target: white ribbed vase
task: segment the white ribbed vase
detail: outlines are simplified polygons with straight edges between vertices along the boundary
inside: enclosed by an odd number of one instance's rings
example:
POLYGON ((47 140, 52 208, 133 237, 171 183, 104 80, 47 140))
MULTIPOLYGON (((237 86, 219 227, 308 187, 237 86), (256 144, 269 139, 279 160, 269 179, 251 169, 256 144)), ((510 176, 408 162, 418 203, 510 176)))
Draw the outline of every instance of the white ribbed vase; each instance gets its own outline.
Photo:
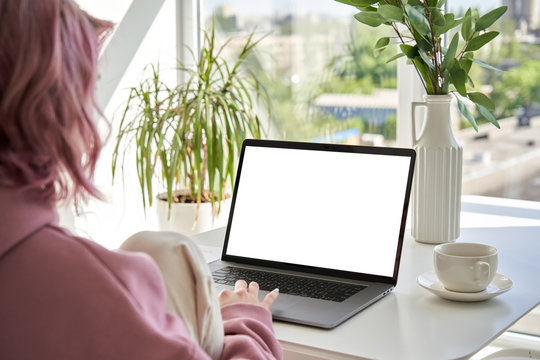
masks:
POLYGON ((417 242, 436 244, 455 241, 460 235, 460 222, 462 171, 463 154, 462 147, 455 138, 451 126, 450 104, 452 99, 452 95, 426 95, 423 102, 412 102, 412 120, 413 146, 417 153, 416 164, 413 185, 411 206, 412 234, 417 242), (419 135, 416 135, 415 116, 415 109, 419 106, 426 107, 426 113, 425 120, 419 135))

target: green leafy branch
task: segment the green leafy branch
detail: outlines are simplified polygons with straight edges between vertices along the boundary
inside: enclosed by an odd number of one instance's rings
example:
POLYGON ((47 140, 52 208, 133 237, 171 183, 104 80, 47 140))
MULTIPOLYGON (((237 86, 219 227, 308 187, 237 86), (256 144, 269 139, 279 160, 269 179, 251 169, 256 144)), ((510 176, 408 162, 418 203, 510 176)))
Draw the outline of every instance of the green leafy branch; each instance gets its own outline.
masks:
POLYGON ((368 26, 375 27, 382 25, 390 26, 396 34, 396 38, 382 37, 376 41, 375 48, 376 53, 382 52, 390 45, 398 43, 400 51, 397 55, 391 57, 388 62, 393 61, 401 57, 407 57, 407 61, 414 66, 427 93, 431 95, 454 93, 458 102, 458 108, 476 130, 478 128, 475 119, 460 97, 467 98, 475 104, 480 114, 490 122, 499 127, 497 120, 491 113, 496 107, 489 97, 480 92, 469 90, 468 87, 475 88, 469 73, 473 63, 490 70, 499 70, 494 67, 474 57, 474 52, 478 50, 498 36, 500 32, 488 30, 507 10, 506 6, 499 7, 481 16, 477 9, 468 9, 463 17, 457 19, 453 13, 445 13, 443 9, 446 0, 335 0, 356 8, 361 11, 353 16, 356 20, 368 26), (443 40, 444 36, 453 34, 447 45, 443 40))

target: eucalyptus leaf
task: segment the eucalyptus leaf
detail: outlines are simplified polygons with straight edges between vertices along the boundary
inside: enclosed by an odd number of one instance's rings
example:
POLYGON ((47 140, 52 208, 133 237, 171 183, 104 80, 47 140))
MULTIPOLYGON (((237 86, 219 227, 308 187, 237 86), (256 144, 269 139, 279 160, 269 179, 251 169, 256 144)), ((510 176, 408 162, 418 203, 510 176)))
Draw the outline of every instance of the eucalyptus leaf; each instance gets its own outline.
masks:
POLYGON ((415 7, 408 4, 406 6, 406 11, 409 17, 412 26, 418 31, 421 36, 425 38, 429 38, 431 32, 430 29, 430 25, 428 20, 423 12, 424 11, 420 11, 415 7))
POLYGON ((441 68, 443 72, 447 69, 452 68, 454 64, 458 45, 459 41, 459 35, 460 34, 456 33, 450 42, 450 43, 444 55, 443 64, 442 62, 441 68))
MULTIPOLYGON (((423 36, 417 29, 412 26, 410 26, 410 29, 409 29, 411 33, 413 38, 417 45, 419 45, 419 49, 423 47, 419 44, 422 42, 426 42, 425 38, 423 36)), ((410 18, 409 21, 410 23, 410 18)))
POLYGON ((461 22, 462 23, 461 32, 462 37, 465 41, 469 41, 469 40, 473 34, 472 25, 472 19, 471 10, 469 9, 466 13, 461 22))
POLYGON ((391 40, 387 37, 383 37, 383 38, 378 39, 374 47, 374 53, 376 56, 385 51, 390 41, 391 40))
POLYGON ((474 82, 471 77, 467 74, 467 80, 466 84, 470 86, 471 88, 475 88, 476 87, 474 83, 474 82))
POLYGON ((378 9, 378 14, 379 14, 386 20, 390 22, 398 22, 402 20, 403 18, 403 10, 399 7, 392 5, 388 5, 384 4, 386 5, 380 5, 378 9))
POLYGON ((429 7, 428 9, 430 13, 431 17, 431 21, 433 25, 440 26, 444 26, 446 22, 446 20, 439 8, 433 7, 429 7))
POLYGON ((380 49, 385 47, 389 44, 390 40, 390 38, 388 37, 383 37, 379 39, 378 39, 374 47, 376 49, 380 49))
POLYGON ((483 106, 479 104, 476 104, 477 108, 483 117, 486 119, 495 126, 500 129, 500 126, 497 120, 496 119, 488 109, 483 106))
POLYGON ((375 14, 378 10, 379 9, 373 6, 358 6, 357 9, 363 12, 375 12, 375 14))
POLYGON ((402 57, 406 55, 403 53, 399 53, 397 54, 396 54, 387 60, 386 63, 389 63, 401 57, 402 57))
POLYGON ((435 69, 435 66, 432 59, 427 55, 424 51, 420 50, 419 53, 422 59, 427 66, 431 69, 435 69))
POLYGON ((476 32, 477 31, 481 31, 486 29, 490 26, 502 16, 507 10, 507 6, 502 6, 492 10, 479 18, 475 25, 476 32))
POLYGON ((450 71, 450 75, 452 82, 452 83, 456 89, 459 93, 461 95, 465 97, 467 96, 466 84, 467 78, 467 73, 457 64, 459 63, 455 63, 453 68, 450 71))
POLYGON ((490 110, 494 110, 495 108, 495 104, 484 94, 480 92, 469 92, 468 95, 469 99, 475 103, 484 107, 490 110))
POLYGON ((495 67, 480 60, 473 58, 465 58, 467 59, 478 64, 482 67, 490 70, 499 71, 503 71, 502 69, 495 67))
POLYGON ((433 82, 425 65, 420 56, 418 56, 413 59, 411 59, 413 62, 424 82, 425 87, 428 94, 433 94, 434 89, 433 82))
POLYGON ((479 12, 477 8, 472 8, 471 11, 471 17, 473 24, 473 30, 476 32, 480 31, 479 30, 475 28, 477 27, 475 25, 479 18, 480 17, 479 12))
POLYGON ((426 40, 423 38, 417 42, 418 47, 420 51, 429 52, 433 52, 433 46, 431 42, 426 40))
POLYGON ((478 126, 472 114, 464 103, 460 100, 459 96, 456 96, 457 101, 458 105, 458 108, 461 114, 466 118, 476 131, 478 131, 478 126))
POLYGON ((459 61, 459 63, 460 67, 464 70, 466 74, 468 74, 472 65, 472 59, 466 58, 464 58, 459 61))
POLYGON ((418 47, 405 44, 400 44, 399 46, 402 52, 409 58, 411 58, 411 59, 416 57, 419 56, 418 47))
POLYGON ((350 5, 357 7, 365 6, 369 6, 378 2, 378 0, 334 0, 345 4, 350 5))
POLYGON ((496 31, 490 31, 474 37, 474 38, 470 40, 470 41, 465 49, 465 51, 475 51, 479 49, 492 40, 500 33, 496 31))
POLYGON ((434 25, 433 29, 434 27, 435 36, 440 36, 447 33, 450 30, 456 27, 461 24, 461 21, 455 20, 454 15, 454 14, 449 13, 451 14, 444 14, 444 21, 445 19, 444 25, 440 26, 434 25))
POLYGON ((445 80, 443 83, 442 93, 444 94, 448 94, 449 90, 449 86, 451 82, 450 79, 451 79, 449 70, 447 69, 445 69, 443 75, 443 79, 445 80))
POLYGON ((384 23, 385 19, 377 13, 369 12, 361 12, 354 15, 354 18, 360 22, 369 26, 373 27, 377 27, 384 23))

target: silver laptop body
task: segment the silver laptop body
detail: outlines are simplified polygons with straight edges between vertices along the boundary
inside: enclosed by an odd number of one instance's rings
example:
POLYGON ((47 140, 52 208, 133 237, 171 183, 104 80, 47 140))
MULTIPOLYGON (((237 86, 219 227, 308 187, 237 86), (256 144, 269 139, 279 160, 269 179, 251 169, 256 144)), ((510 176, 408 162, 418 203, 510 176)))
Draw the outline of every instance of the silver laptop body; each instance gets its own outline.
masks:
MULTIPOLYGON (((361 290, 349 296, 315 298, 305 294, 295 295, 284 293, 279 283, 267 289, 280 288, 280 296, 271 308, 274 319, 324 328, 333 328, 389 293, 397 283, 399 266, 416 153, 411 149, 260 140, 245 140, 242 148, 221 259, 210 264, 218 290, 233 287, 220 281, 219 275, 223 268, 237 268, 265 271, 271 275, 293 275, 293 282, 304 282, 303 278, 316 279, 349 285, 361 290)), ((317 284, 324 290, 333 287, 317 284)))

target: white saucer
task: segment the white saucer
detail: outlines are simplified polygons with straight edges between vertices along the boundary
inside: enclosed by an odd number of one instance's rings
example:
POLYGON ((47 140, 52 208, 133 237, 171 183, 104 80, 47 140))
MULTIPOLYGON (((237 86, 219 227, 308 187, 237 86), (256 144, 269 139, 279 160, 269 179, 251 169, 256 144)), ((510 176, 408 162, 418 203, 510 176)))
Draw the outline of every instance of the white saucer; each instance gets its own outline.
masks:
POLYGON ((469 293, 455 292, 446 289, 439 280, 434 271, 430 271, 418 276, 417 280, 418 284, 423 287, 442 298, 455 301, 470 302, 481 301, 486 300, 506 292, 512 288, 513 282, 508 278, 500 274, 496 274, 493 280, 486 289, 480 292, 469 293))

